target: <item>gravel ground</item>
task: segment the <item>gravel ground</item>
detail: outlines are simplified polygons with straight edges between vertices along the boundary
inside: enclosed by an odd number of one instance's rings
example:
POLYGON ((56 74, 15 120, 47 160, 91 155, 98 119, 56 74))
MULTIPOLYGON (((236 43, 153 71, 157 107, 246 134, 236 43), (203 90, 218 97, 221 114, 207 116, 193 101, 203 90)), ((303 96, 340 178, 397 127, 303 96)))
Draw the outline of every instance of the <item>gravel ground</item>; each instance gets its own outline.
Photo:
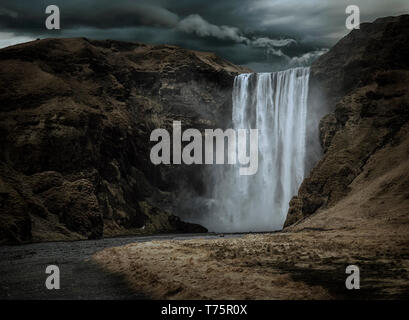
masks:
POLYGON ((0 299, 144 299, 148 298, 144 294, 133 291, 120 276, 103 271, 99 266, 88 259, 98 251, 107 248, 125 245, 130 243, 157 240, 188 239, 201 238, 212 239, 220 236, 213 234, 202 235, 194 234, 174 235, 137 236, 69 242, 57 242, 39 243, 15 246, 0 246, 0 299), (48 276, 45 272, 46 267, 51 264, 56 265, 60 268, 60 290, 48 290, 45 286, 45 281, 48 276))

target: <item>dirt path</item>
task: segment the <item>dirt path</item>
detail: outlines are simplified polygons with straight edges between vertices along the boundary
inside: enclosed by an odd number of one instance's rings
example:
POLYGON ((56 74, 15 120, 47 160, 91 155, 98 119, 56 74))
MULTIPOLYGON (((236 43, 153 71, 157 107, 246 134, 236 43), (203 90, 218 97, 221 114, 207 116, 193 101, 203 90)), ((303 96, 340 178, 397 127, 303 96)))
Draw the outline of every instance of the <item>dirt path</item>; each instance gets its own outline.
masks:
POLYGON ((157 240, 185 239, 202 238, 210 239, 219 237, 211 234, 205 235, 183 234, 185 235, 169 235, 126 237, 70 242, 60 242, 40 243, 17 246, 0 246, 0 299, 146 299, 145 295, 132 290, 121 277, 104 271, 89 259, 95 252, 108 248, 124 245, 130 243, 157 240), (60 268, 60 290, 48 290, 45 286, 46 275, 45 270, 47 266, 53 264, 60 268))
POLYGON ((233 239, 220 238, 209 240, 193 239, 185 241, 153 241, 141 243, 131 243, 127 245, 103 250, 93 256, 93 260, 114 274, 122 274, 132 288, 145 292, 155 299, 344 299, 409 299, 409 260, 408 233, 406 229, 396 227, 391 230, 369 227, 358 231, 352 228, 338 230, 309 228, 273 234, 255 234, 233 239), (360 273, 360 290, 347 290, 345 283, 347 276, 345 268, 350 265, 358 266, 360 273))

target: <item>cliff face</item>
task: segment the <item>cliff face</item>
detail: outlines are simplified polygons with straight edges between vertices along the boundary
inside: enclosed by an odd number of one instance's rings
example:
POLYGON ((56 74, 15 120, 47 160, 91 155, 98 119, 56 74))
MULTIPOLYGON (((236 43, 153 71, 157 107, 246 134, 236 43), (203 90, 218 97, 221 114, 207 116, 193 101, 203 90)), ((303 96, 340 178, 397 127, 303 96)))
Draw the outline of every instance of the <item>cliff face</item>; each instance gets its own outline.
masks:
POLYGON ((333 207, 352 193, 367 191, 355 205, 360 206, 362 211, 384 214, 403 204, 402 210, 409 212, 408 199, 409 182, 407 173, 409 154, 407 144, 409 138, 409 41, 409 15, 377 19, 374 23, 364 23, 359 30, 355 30, 340 41, 329 52, 318 59, 311 67, 311 85, 310 92, 312 109, 333 110, 320 120, 319 135, 324 155, 302 184, 297 195, 290 203, 286 226, 293 224, 315 213, 333 207), (383 203, 377 202, 381 196, 383 203))
POLYGON ((177 202, 176 196, 184 186, 201 193, 201 169, 184 166, 153 166, 149 158, 151 144, 148 137, 154 128, 171 128, 172 120, 181 120, 183 127, 208 128, 220 127, 231 113, 231 89, 234 76, 244 70, 209 53, 190 51, 171 46, 159 46, 111 41, 92 41, 85 39, 46 39, 1 49, 0 51, 0 242, 9 242, 91 238, 135 232, 185 232, 206 231, 203 227, 185 223, 172 214, 177 202))

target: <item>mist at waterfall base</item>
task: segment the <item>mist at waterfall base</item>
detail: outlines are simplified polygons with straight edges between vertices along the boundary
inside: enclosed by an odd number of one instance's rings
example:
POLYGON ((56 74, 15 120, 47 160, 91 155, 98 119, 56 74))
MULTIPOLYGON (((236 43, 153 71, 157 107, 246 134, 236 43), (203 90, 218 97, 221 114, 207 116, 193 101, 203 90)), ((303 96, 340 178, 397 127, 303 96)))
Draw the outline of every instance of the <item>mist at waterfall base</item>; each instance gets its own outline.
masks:
POLYGON ((242 74, 235 78, 232 96, 233 105, 232 112, 232 125, 234 129, 258 129, 258 172, 253 176, 244 176, 239 174, 240 165, 213 165, 207 170, 210 189, 208 196, 194 199, 190 206, 201 208, 201 214, 190 218, 190 222, 200 223, 212 232, 258 232, 282 230, 285 221, 291 198, 296 194, 301 183, 311 167, 311 162, 318 158, 320 151, 318 139, 318 119, 322 116, 311 112, 308 107, 309 77, 310 70, 307 66, 278 72, 242 74), (307 128, 313 124, 314 129, 307 128))

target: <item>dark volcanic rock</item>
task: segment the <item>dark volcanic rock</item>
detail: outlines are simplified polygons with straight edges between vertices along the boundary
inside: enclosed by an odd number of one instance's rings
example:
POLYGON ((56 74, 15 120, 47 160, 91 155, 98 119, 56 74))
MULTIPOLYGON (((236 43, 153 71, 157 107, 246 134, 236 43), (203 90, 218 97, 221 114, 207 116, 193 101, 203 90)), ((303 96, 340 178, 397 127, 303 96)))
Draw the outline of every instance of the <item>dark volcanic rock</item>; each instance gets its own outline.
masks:
POLYGON ((374 23, 361 23, 361 29, 353 31, 334 46, 329 52, 318 59, 311 67, 311 91, 315 96, 318 91, 322 93, 320 104, 327 104, 327 110, 333 110, 320 121, 319 133, 324 154, 322 158, 303 182, 296 197, 291 200, 290 207, 285 225, 287 226, 314 213, 318 210, 331 207, 345 197, 350 190, 349 185, 360 174, 367 161, 377 162, 372 156, 388 144, 398 144, 405 139, 397 137, 407 134, 403 128, 408 124, 409 118, 409 37, 409 15, 377 19, 374 23))
POLYGON ((184 223, 175 217, 180 190, 185 187, 195 192, 203 187, 198 182, 202 173, 199 167, 177 166, 154 166, 149 159, 151 144, 148 137, 154 128, 171 128, 172 120, 181 120, 183 127, 210 128, 223 126, 231 113, 231 92, 234 76, 244 70, 209 53, 191 51, 172 46, 159 46, 113 41, 92 41, 85 39, 46 39, 0 49, 0 242, 7 242, 91 238, 128 233, 147 232, 204 232, 205 228, 184 223))

